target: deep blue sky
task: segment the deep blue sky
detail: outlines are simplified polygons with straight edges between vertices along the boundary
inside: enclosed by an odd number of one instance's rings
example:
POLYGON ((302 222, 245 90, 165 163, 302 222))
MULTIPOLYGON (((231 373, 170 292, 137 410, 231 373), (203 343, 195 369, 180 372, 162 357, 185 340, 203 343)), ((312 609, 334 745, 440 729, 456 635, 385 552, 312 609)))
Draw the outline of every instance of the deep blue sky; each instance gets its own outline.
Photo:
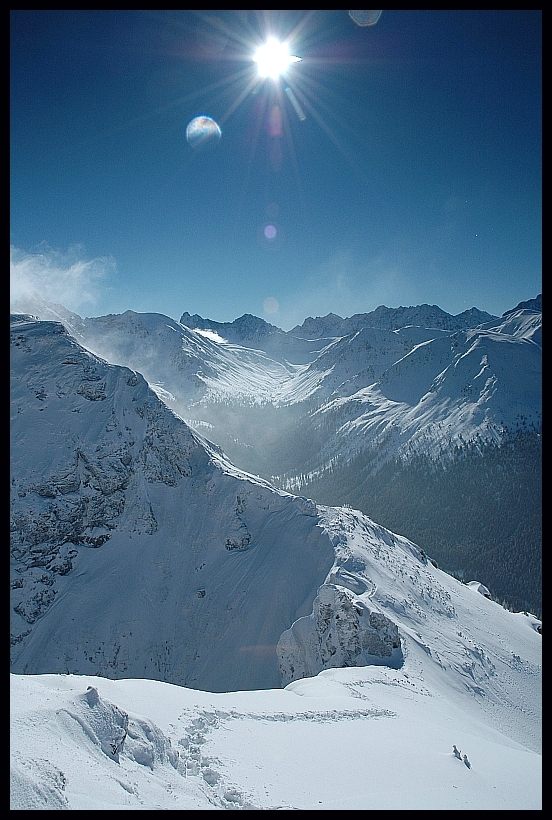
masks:
POLYGON ((16 249, 16 275, 42 265, 36 280, 48 284, 43 295, 61 298, 84 315, 131 310, 158 311, 178 319, 185 309, 223 322, 251 312, 287 329, 307 316, 335 312, 345 316, 376 307, 431 303, 455 314, 473 305, 498 314, 541 291, 541 15, 539 11, 402 11, 384 11, 375 27, 357 28, 345 11, 283 12, 22 11, 11 12, 11 243, 16 249), (250 57, 268 28, 283 37, 293 32, 292 53, 301 57, 278 86, 268 80, 240 99, 256 69, 250 57), (221 125, 222 139, 212 150, 197 152, 186 143, 185 126, 197 114, 209 114, 221 125), (292 87, 308 116, 301 122, 283 88, 292 87), (277 238, 267 241, 262 231, 268 223, 276 226, 277 238), (67 288, 74 271, 80 295, 67 288))

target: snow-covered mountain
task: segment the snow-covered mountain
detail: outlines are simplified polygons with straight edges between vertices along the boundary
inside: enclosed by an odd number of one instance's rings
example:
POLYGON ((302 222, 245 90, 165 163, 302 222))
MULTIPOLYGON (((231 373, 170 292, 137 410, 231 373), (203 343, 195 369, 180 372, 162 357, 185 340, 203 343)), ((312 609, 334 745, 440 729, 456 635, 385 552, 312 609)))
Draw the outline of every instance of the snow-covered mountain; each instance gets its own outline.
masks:
POLYGON ((510 313, 515 312, 519 310, 532 310, 538 312, 542 312, 542 294, 538 294, 535 298, 520 302, 516 307, 509 310, 504 313, 503 316, 507 316, 509 312, 510 313))
POLYGON ((419 306, 391 308, 382 305, 368 313, 359 313, 345 319, 335 314, 315 318, 309 317, 299 326, 293 328, 289 333, 300 337, 313 338, 324 336, 344 336, 367 327, 388 330, 396 330, 409 325, 453 331, 470 328, 497 317, 473 307, 456 315, 452 315, 435 305, 424 304, 419 306))
POLYGON ((485 323, 481 325, 481 329, 501 333, 523 339, 531 340, 539 346, 542 346, 542 312, 528 308, 521 308, 515 310, 509 311, 500 319, 485 323))
POLYGON ((231 322, 222 323, 204 318, 197 314, 191 315, 185 311, 180 318, 180 323, 192 329, 210 330, 215 331, 222 337, 233 343, 242 344, 247 341, 254 342, 270 336, 279 336, 285 333, 281 329, 256 316, 249 314, 245 314, 231 322))
POLYGON ((239 472, 167 408, 137 373, 105 362, 82 349, 59 324, 17 315, 12 323, 12 459, 13 669, 19 672, 55 671, 152 677, 217 690, 279 685, 332 666, 365 665, 374 656, 394 668, 403 663, 404 650, 401 627, 407 636, 419 620, 421 603, 429 596, 433 610, 447 620, 455 618, 455 597, 464 590, 434 568, 416 546, 356 513, 322 508, 239 472))
MULTIPOLYGON (((233 339, 245 326, 264 329, 255 342, 275 338, 285 340, 286 355, 277 359, 262 350, 234 343, 221 334, 229 329, 188 315, 187 323, 202 325, 194 329, 160 314, 126 312, 122 314, 82 319, 58 305, 36 304, 36 313, 42 317, 63 321, 66 328, 87 348, 111 362, 129 367, 141 373, 167 405, 193 426, 228 451, 233 460, 250 470, 269 476, 303 468, 300 463, 293 465, 282 459, 296 431, 304 438, 299 422, 316 427, 310 420, 309 413, 337 396, 348 396, 376 382, 388 368, 422 342, 440 337, 448 331, 407 326, 396 331, 366 327, 338 339, 303 340, 281 332, 273 333, 270 324, 236 320, 233 339), (306 357, 304 365, 296 363, 306 357)), ((321 453, 320 466, 324 463, 325 453, 321 453)), ((331 435, 326 448, 331 449, 331 435)))
POLYGON ((322 317, 307 317, 301 325, 297 325, 288 332, 292 335, 299 338, 337 337, 348 334, 345 329, 342 333, 344 318, 334 313, 330 313, 322 317))
POLYGON ((374 383, 348 395, 332 399, 317 411, 319 415, 328 414, 333 417, 334 440, 329 439, 321 456, 321 462, 369 447, 387 448, 389 454, 419 452, 435 454, 450 452, 458 443, 473 440, 499 439, 505 430, 515 430, 522 425, 538 429, 541 417, 541 391, 542 353, 540 345, 541 315, 525 311, 518 311, 503 319, 488 323, 480 328, 443 335, 417 345, 404 356, 395 358, 374 383))
POLYGON ((387 367, 375 382, 355 390, 356 378, 344 383, 302 421, 287 451, 281 485, 325 503, 350 503, 395 530, 407 534, 411 539, 427 543, 441 565, 463 577, 474 572, 493 594, 519 608, 541 612, 541 417, 542 386, 541 313, 521 309, 471 330, 442 335, 418 345, 387 367), (294 469, 294 463, 303 463, 300 476, 294 469))
MULTIPOLYGON (((218 323, 185 313, 180 323, 161 314, 127 313, 84 319, 58 305, 35 302, 27 308, 41 317, 61 321, 82 345, 105 359, 140 372, 163 401, 197 431, 216 443, 242 468, 327 503, 351 501, 339 488, 354 483, 352 471, 358 457, 365 457, 360 483, 389 464, 400 473, 406 463, 423 456, 443 468, 472 447, 483 454, 522 431, 538 437, 541 413, 541 313, 532 308, 514 309, 464 331, 435 327, 459 319, 431 306, 377 310, 359 317, 377 315, 385 325, 413 319, 423 323, 393 328, 364 326, 343 336, 302 339, 249 315, 230 323, 218 323), (348 469, 349 475, 337 477, 318 493, 318 481, 336 468, 348 469)), ((493 514, 506 522, 503 511, 483 503, 480 534, 471 535, 471 555, 482 554, 491 535, 493 514)), ((531 598, 518 598, 515 589, 501 580, 500 595, 516 601, 516 606, 540 608, 536 568, 526 575, 534 580, 531 598)), ((527 509, 509 506, 510 530, 500 532, 514 552, 521 526, 527 525, 527 509)), ((399 517, 384 521, 418 541, 430 535, 399 517)), ((374 516, 390 506, 383 497, 376 510, 368 505, 374 495, 372 487, 352 502, 374 516)), ((454 531, 443 522, 443 544, 451 537, 450 549, 465 542, 466 533, 459 522, 454 531)), ((475 309, 459 315, 464 323, 476 322, 489 315, 475 309)), ((470 562, 462 545, 463 560, 444 565, 469 572, 470 562)), ((530 441, 525 454, 515 445, 528 470, 534 448, 530 441)), ((531 554, 538 555, 536 521, 532 521, 531 554)), ((476 571, 493 590, 494 577, 482 568, 476 571)), ((338 333, 335 314, 323 332, 338 333)), ((435 516, 432 545, 438 536, 438 520, 435 516)), ((499 468, 492 449, 492 474, 499 468)), ((510 497, 509 483, 502 488, 504 497, 510 497)), ((472 467, 481 474, 482 464, 472 467)))
POLYGON ((11 479, 12 695, 12 808, 417 808, 539 808, 541 622, 529 615, 514 614, 438 569, 421 548, 351 509, 318 506, 235 469, 219 451, 191 429, 161 401, 137 372, 105 361, 80 346, 59 323, 16 314, 11 320, 11 479), (468 754, 471 769, 452 754, 453 744, 468 754), (365 777, 366 764, 378 774, 377 787, 365 777), (397 780, 409 784, 408 795, 393 787, 397 780))
POLYGON ((313 399, 319 405, 330 396, 341 395, 349 395, 359 389, 376 382, 392 364, 402 358, 420 344, 447 334, 447 331, 408 326, 394 331, 365 327, 350 334, 337 339, 322 350, 314 362, 294 375, 293 383, 288 386, 287 393, 296 402, 313 399))
MULTIPOLYGON (((288 431, 291 422, 326 403, 320 412, 333 414, 345 396, 349 400, 346 411, 340 412, 336 432, 353 417, 357 407, 365 417, 366 389, 383 428, 407 425, 416 435, 418 424, 422 435, 407 436, 410 446, 434 433, 443 416, 450 416, 455 435, 473 437, 502 422, 482 398, 477 404, 490 424, 477 423, 463 408, 463 394, 447 395, 447 409, 435 412, 428 425, 426 412, 412 414, 412 404, 419 406, 430 385, 444 369, 462 356, 455 348, 465 344, 461 332, 448 343, 443 340, 453 332, 438 326, 460 320, 433 306, 376 310, 369 314, 359 314, 348 321, 361 325, 365 317, 374 317, 374 327, 363 325, 344 336, 307 341, 282 331, 256 317, 244 316, 232 323, 218 323, 185 313, 179 323, 160 314, 138 314, 130 310, 123 314, 85 319, 40 305, 38 315, 48 318, 58 317, 79 340, 91 350, 111 361, 139 371, 175 411, 225 447, 236 445, 231 455, 239 460, 240 446, 246 457, 245 465, 270 475, 282 471, 274 452, 266 452, 266 464, 260 459, 249 465, 247 456, 258 436, 257 423, 244 413, 223 415, 221 405, 270 405, 281 408, 282 430, 288 431), (408 401, 395 401, 380 384, 391 384, 394 378, 403 378, 405 370, 413 391, 408 401), (281 355, 274 357, 266 352, 275 338, 281 355), (414 316, 420 324, 388 328, 414 316), (390 398, 389 413, 382 413, 382 407, 390 398), (427 341, 432 343, 424 352, 418 347, 427 341), (290 406, 303 405, 290 415, 290 406), (449 414, 451 401, 455 403, 454 413, 449 414), (464 422, 456 430, 458 417, 464 422)), ((520 340, 520 331, 509 322, 493 318, 484 327, 488 330, 520 340)), ((347 436, 362 430, 362 438, 346 447, 345 453, 371 444, 364 419, 357 424, 347 424, 347 436)), ((507 405, 510 383, 495 380, 494 396, 498 393, 507 405)), ((538 334, 538 316, 533 314, 530 320, 517 318, 525 323, 525 334, 538 334)), ((474 310, 458 316, 480 320, 484 313, 474 310)), ((329 440, 320 461, 321 465, 333 446, 329 440)), ((447 436, 438 435, 433 443, 439 449, 447 436)))
MULTIPOLYGON (((139 314, 129 310, 123 314, 83 319, 57 306, 41 303, 32 312, 42 318, 60 320, 81 343, 108 360, 138 370, 182 416, 193 418, 192 406, 201 404, 203 421, 209 423, 205 409, 209 404, 220 405, 220 401, 250 404, 267 403, 281 407, 308 402, 320 404, 333 396, 351 395, 375 383, 391 367, 423 342, 433 341, 456 330, 487 322, 486 329, 517 337, 521 334, 513 325, 474 308, 455 317, 435 306, 422 305, 410 308, 379 308, 367 314, 358 314, 345 321, 331 313, 323 329, 327 335, 308 340, 297 337, 294 330, 287 333, 257 317, 245 315, 230 323, 220 323, 184 312, 179 323, 161 314, 139 314)), ((530 322, 538 336, 538 316, 532 316, 530 322)), ((426 374, 422 373, 419 381, 424 382, 426 374)), ((211 433, 217 441, 216 429, 211 433)), ((309 327, 309 319, 302 326, 309 327)))
POLYGON ((12 322, 12 520, 13 670, 21 672, 66 671, 151 677, 217 690, 276 685, 280 682, 276 645, 281 634, 300 616, 309 613, 314 593, 333 564, 333 551, 314 504, 277 491, 261 481, 236 472, 212 447, 198 437, 156 397, 140 374, 102 361, 79 346, 59 323, 35 321, 21 315, 12 322))
POLYGON ((232 322, 222 323, 184 312, 179 320, 181 324, 195 331, 202 331, 221 341, 226 341, 247 348, 252 348, 263 351, 279 361, 292 364, 304 364, 310 362, 333 339, 329 338, 321 338, 317 335, 310 339, 288 333, 256 316, 245 314, 232 322))

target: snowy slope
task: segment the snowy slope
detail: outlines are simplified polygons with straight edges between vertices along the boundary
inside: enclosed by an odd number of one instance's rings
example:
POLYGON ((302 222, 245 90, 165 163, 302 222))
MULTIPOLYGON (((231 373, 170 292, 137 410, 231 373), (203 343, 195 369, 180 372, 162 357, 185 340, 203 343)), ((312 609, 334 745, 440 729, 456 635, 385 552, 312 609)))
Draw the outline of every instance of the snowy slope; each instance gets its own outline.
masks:
POLYGON ((13 669, 20 672, 67 671, 157 678, 214 689, 280 685, 275 647, 280 635, 299 615, 308 612, 316 589, 333 562, 333 553, 312 502, 293 498, 237 471, 166 408, 137 373, 107 363, 83 350, 57 323, 22 320, 12 323, 12 649, 13 669))
POLYGON ((489 330, 530 340, 541 346, 542 342, 542 312, 525 308, 507 312, 502 318, 481 325, 481 329, 489 330))
POLYGON ((468 712, 412 674, 376 667, 328 671, 283 689, 214 695, 148 680, 110 680, 89 676, 11 676, 11 809, 198 809, 202 810, 485 809, 541 809, 541 756, 483 721, 477 704, 468 712), (453 745, 469 758, 471 769, 452 754, 453 745))
POLYGON ((512 314, 507 320, 497 320, 485 327, 444 335, 418 345, 387 368, 376 383, 347 396, 331 399, 317 412, 331 416, 335 433, 321 455, 321 460, 328 460, 337 454, 344 456, 370 446, 384 447, 388 454, 422 452, 437 455, 450 452, 456 444, 475 439, 499 439, 505 430, 515 431, 520 425, 539 426, 541 417, 541 393, 542 352, 538 342, 541 320, 538 314, 512 314))
POLYGON ((304 364, 310 362, 332 339, 316 337, 312 339, 294 336, 292 332, 288 333, 256 316, 245 314, 231 322, 222 323, 184 312, 179 320, 181 324, 193 330, 205 330, 215 332, 219 337, 239 346, 263 351, 279 361, 295 364, 304 364))
POLYGON ((542 294, 538 294, 535 298, 520 302, 517 306, 507 311, 503 315, 503 317, 507 316, 509 312, 510 313, 525 309, 534 311, 538 312, 542 312, 542 294))
POLYGON ((349 335, 337 339, 322 350, 314 362, 296 374, 292 382, 287 387, 287 393, 295 402, 307 399, 314 398, 319 401, 333 395, 349 395, 361 388, 374 383, 381 377, 385 370, 423 341, 429 341, 449 332, 437 329, 433 330, 420 327, 406 327, 394 331, 365 327, 349 335))

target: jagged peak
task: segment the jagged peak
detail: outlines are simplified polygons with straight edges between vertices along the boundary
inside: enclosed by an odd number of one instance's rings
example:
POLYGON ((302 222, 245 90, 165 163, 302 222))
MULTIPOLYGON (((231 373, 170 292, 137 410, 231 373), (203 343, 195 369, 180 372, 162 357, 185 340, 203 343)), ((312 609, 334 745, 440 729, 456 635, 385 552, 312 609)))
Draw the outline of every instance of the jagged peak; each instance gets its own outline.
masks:
POLYGON ((520 302, 517 306, 504 312, 501 316, 504 317, 519 310, 527 310, 542 311, 542 294, 538 294, 535 298, 520 302))

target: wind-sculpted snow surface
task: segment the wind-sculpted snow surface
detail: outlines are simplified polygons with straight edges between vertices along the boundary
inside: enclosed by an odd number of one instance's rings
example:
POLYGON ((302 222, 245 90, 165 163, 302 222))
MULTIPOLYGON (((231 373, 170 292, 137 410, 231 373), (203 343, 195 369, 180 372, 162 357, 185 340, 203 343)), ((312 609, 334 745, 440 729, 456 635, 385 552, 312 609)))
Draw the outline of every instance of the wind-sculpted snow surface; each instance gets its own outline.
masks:
MULTIPOLYGON (((383 666, 328 670, 289 685, 287 689, 213 694, 148 680, 119 680, 73 675, 11 676, 11 809, 180 810, 321 810, 419 809, 536 810, 541 809, 541 758, 535 742, 526 742, 502 720, 512 706, 493 702, 492 692, 465 698, 430 673, 431 655, 413 651, 398 670, 383 666)), ((508 642, 524 655, 515 655, 518 685, 531 681, 524 636, 533 630, 514 615, 501 623, 505 648, 508 642)), ((536 725, 530 709, 520 715, 525 725, 536 725)), ((498 624, 489 610, 487 623, 493 636, 498 624)))
POLYGON ((535 749, 540 731, 540 646, 531 633, 539 634, 540 621, 532 616, 514 615, 437 568, 422 550, 407 539, 381 527, 357 511, 322 507, 322 525, 331 538, 335 553, 335 562, 316 598, 310 615, 297 620, 281 637, 278 647, 282 677, 285 683, 335 667, 372 665, 413 671, 467 703, 474 697, 491 716, 500 714, 501 726, 535 749))

